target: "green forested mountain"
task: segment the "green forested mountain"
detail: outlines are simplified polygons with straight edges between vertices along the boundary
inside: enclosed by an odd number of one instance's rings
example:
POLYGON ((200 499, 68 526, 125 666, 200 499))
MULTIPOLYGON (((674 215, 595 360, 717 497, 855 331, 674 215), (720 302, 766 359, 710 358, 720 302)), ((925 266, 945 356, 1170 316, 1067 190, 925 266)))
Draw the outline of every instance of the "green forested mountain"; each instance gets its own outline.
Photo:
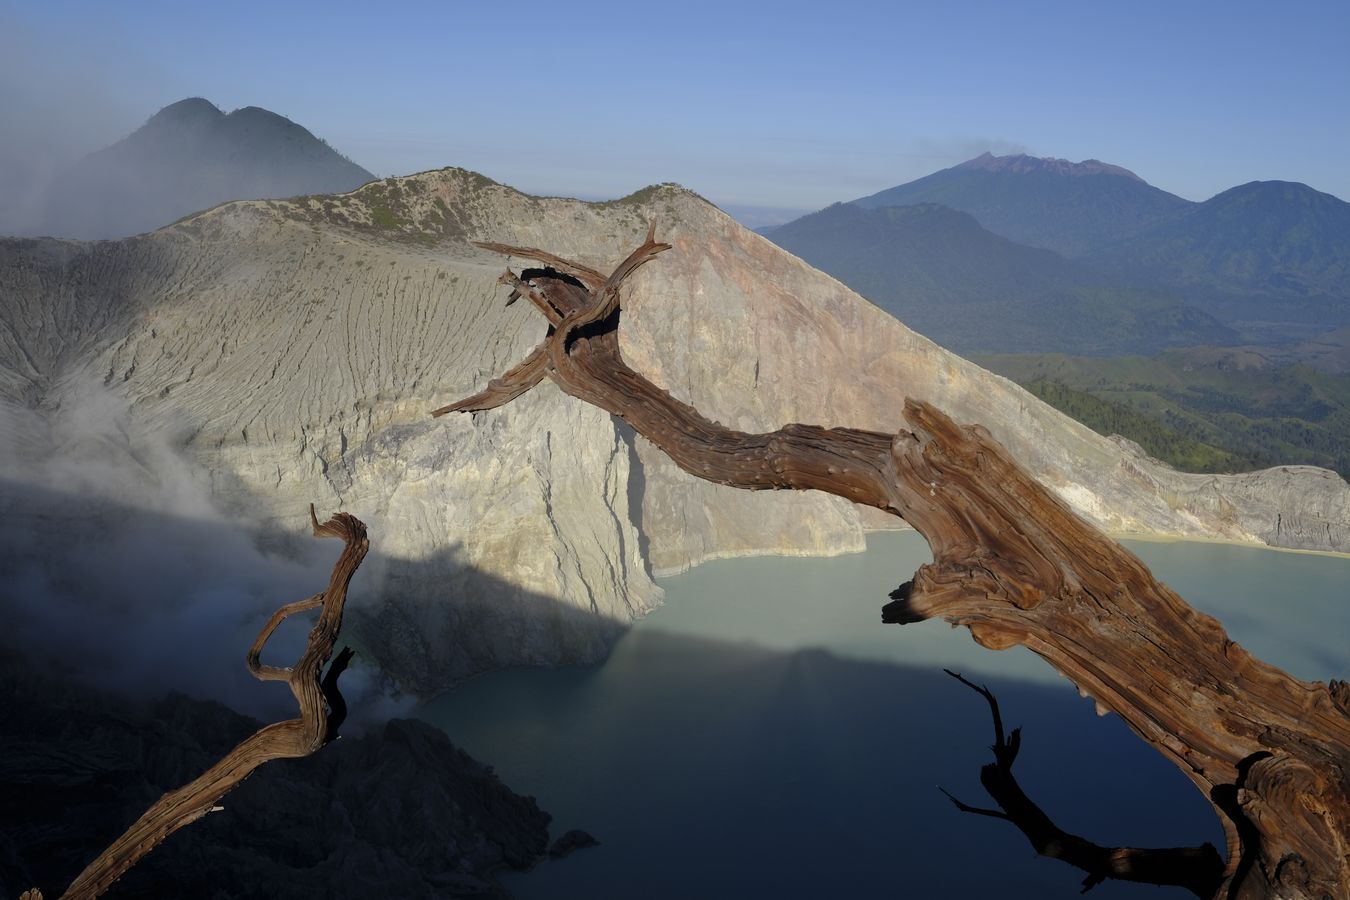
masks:
POLYGON ((1177 467, 1195 471, 1233 471, 1283 464, 1310 464, 1331 468, 1350 478, 1350 374, 1322 371, 1304 364, 1272 364, 1262 352, 1248 348, 1200 347, 1167 351, 1155 357, 1095 358, 1057 354, 977 356, 978 363, 1026 386, 1043 399, 1100 432, 1121 434, 1141 444, 1147 451, 1177 467))
POLYGON ((1183 423, 1171 421, 1166 417, 1155 418, 1126 403, 1072 387, 1062 381, 1039 377, 1022 385, 1029 391, 1052 406, 1103 435, 1121 435, 1138 444, 1151 456, 1165 461, 1177 469, 1190 472, 1236 473, 1261 468, 1254 457, 1232 452, 1191 436, 1183 423))
POLYGON ((1188 209, 1192 203, 1152 186, 1124 168, 1091 160, 1079 163, 1020 155, 999 157, 987 153, 975 159, 854 201, 858 205, 870 208, 936 203, 971 214, 983 227, 996 234, 1030 246, 1051 249, 1070 257, 1116 242, 1188 209))
POLYGON ((914 329, 958 352, 1068 351, 1085 354, 1150 353, 1164 347, 1226 342, 1235 336, 1211 316, 1181 304, 1164 292, 1134 288, 1117 276, 1107 277, 1051 251, 1024 246, 988 231, 970 215, 935 204, 868 209, 854 204, 837 204, 772 230, 768 236, 777 244, 849 285, 914 329))
POLYGON ((1175 291, 1227 323, 1241 323, 1257 333, 1294 334, 1298 325, 1333 328, 1350 322, 1350 204, 1297 182, 1254 182, 1230 189, 1131 238, 1094 251, 1086 259, 1108 271, 1134 278, 1146 278, 1175 291))
POLYGON ((838 204, 767 232, 770 239, 854 288, 917 330, 1017 381, 1058 408, 1103 433, 1119 433, 1180 469, 1230 471, 1304 462, 1350 474, 1350 228, 1350 203, 1292 182, 1252 182, 1195 204, 1154 188, 1127 170, 1104 163, 987 155, 848 204, 838 204))

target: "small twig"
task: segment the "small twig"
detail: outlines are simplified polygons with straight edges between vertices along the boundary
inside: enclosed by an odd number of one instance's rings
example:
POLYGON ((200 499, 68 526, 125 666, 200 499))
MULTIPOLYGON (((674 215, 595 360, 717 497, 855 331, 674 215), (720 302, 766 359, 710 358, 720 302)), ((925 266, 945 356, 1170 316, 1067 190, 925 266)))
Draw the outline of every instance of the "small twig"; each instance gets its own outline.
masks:
POLYGON ((1001 763, 1007 755, 1006 765, 1010 768, 1016 757, 1020 739, 1020 729, 1014 729, 1014 741, 1011 746, 1006 739, 998 703, 994 694, 985 686, 978 686, 961 675, 944 667, 943 671, 985 698, 990 708, 995 736, 995 743, 991 748, 1001 763))
POLYGON ((945 789, 940 786, 937 788, 951 801, 956 808, 962 812, 981 815, 1006 820, 1010 819, 1008 815, 1002 811, 970 806, 961 801, 945 789))

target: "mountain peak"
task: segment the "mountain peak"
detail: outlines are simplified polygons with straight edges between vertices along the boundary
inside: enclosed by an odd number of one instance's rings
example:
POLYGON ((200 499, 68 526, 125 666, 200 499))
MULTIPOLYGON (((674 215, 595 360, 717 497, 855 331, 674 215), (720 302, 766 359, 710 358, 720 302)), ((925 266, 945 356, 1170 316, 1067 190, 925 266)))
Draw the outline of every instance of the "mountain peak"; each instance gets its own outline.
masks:
POLYGON ((0 223, 0 229, 86 238, 118 237, 158 228, 192 213, 231 200, 274 198, 311 194, 345 193, 373 179, 373 175, 345 158, 300 125, 283 116, 252 105, 227 114, 205 98, 193 97, 163 107, 128 137, 91 154, 54 177, 30 206, 26 221, 0 223))
POLYGON ((224 117, 234 121, 252 121, 282 123, 289 125, 297 124, 288 118, 278 113, 256 106, 247 106, 235 110, 224 117))
POLYGON ((1095 159, 1088 159, 1076 163, 1062 158, 1036 157, 1025 154, 997 156, 988 151, 953 168, 959 169, 1018 174, 1043 173, 1076 177, 1107 174, 1125 177, 1142 183, 1143 179, 1130 170, 1095 159))
POLYGON ((1345 202, 1333 195, 1322 192, 1304 183, 1279 180, 1266 180, 1249 182, 1226 190, 1212 198, 1210 202, 1221 200, 1227 201, 1250 198, 1267 198, 1286 202, 1325 203, 1340 204, 1345 202))
POLYGON ((219 107, 203 97, 188 97, 188 99, 169 104, 154 115, 150 117, 150 121, 179 121, 191 119, 218 119, 226 114, 221 112, 219 107))
POLYGON ((1020 154, 1003 156, 985 153, 977 158, 855 201, 866 207, 911 205, 922 202, 938 203, 973 215, 982 227, 1011 240, 1073 257, 1113 243, 1189 208, 1187 201, 1152 186, 1128 170, 1093 159, 1078 162, 1020 154))
POLYGON ((184 99, 163 107, 148 120, 142 128, 156 129, 166 127, 176 128, 206 125, 223 118, 225 113, 205 98, 194 97, 184 99))
POLYGON ((1085 354, 1153 352, 1176 343, 1228 342, 1236 336, 1215 320, 1166 297, 1107 282, 1053 251, 1022 245, 983 228, 973 215, 929 201, 907 205, 866 208, 856 204, 836 205, 777 228, 769 237, 772 241, 851 286, 865 290, 868 298, 932 339, 965 352, 1045 352, 1068 349, 1085 354))

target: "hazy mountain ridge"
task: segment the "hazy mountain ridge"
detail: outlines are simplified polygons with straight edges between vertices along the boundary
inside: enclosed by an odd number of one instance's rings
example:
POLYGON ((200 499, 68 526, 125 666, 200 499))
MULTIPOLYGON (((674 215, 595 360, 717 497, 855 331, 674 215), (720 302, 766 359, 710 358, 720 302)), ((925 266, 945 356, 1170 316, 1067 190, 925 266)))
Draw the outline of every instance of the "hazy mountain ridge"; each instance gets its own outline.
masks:
POLYGON ((659 185, 604 205, 531 197, 463 170, 442 170, 378 183, 346 196, 230 203, 147 236, 111 244, 0 240, 0 290, 8 299, 5 392, 25 459, 58 453, 43 436, 82 384, 94 383, 125 411, 126 456, 137 458, 136 441, 168 441, 200 474, 216 507, 274 533, 299 530, 307 504, 354 510, 370 523, 374 548, 351 604, 351 624, 364 645, 408 688, 430 693, 475 672, 505 665, 595 660, 613 634, 660 597, 646 570, 673 571, 712 557, 767 552, 821 554, 860 549, 866 516, 842 499, 816 494, 737 491, 691 478, 608 416, 545 385, 501 410, 431 421, 427 411, 478 389, 521 359, 543 335, 544 325, 525 303, 507 307, 495 279, 509 261, 467 245, 465 237, 539 247, 606 269, 625 256, 653 220, 673 249, 638 273, 625 300, 623 351, 633 367, 719 421, 751 431, 799 421, 893 431, 906 395, 932 401, 963 421, 984 423, 1027 466, 1084 514, 1111 529, 1253 540, 1320 549, 1350 549, 1350 487, 1331 473, 1301 467, 1233 477, 1178 474, 1064 417, 1025 392, 940 348, 685 190, 659 185), (103 307, 116 313, 29 365, 59 312, 103 307))
POLYGON ((915 329, 957 352, 1034 352, 1073 347, 1078 354, 1153 352, 1168 346, 1231 342, 1237 334, 1200 309, 1182 305, 1164 292, 1133 286, 1123 279, 1112 279, 1051 251, 1018 244, 982 228, 973 216, 934 203, 868 208, 853 204, 837 204, 770 231, 769 240, 843 281, 915 329))
POLYGON ((1143 179, 1128 169, 1094 159, 1090 159, 1075 163, 1061 158, 1034 157, 1027 154, 1015 154, 1004 156, 997 156, 988 151, 977 157, 960 164, 956 168, 964 170, 1023 174, 1028 173, 1050 173, 1072 177, 1080 177, 1094 175, 1115 175, 1143 183, 1143 179))
POLYGON ((1253 182, 1230 189, 1128 239, 1096 250, 1086 258, 1095 264, 1167 285, 1225 321, 1289 322, 1333 329, 1350 321, 1350 204, 1298 182, 1253 182))
POLYGON ((129 136, 78 161, 0 218, 0 233, 89 238, 114 238, 150 231, 190 214, 230 200, 344 192, 375 178, 290 119, 257 107, 245 107, 227 114, 202 98, 190 98, 163 108, 129 136))
POLYGON ((894 229, 895 216, 857 217, 848 239, 868 251, 849 250, 839 232, 819 228, 821 215, 844 216, 839 205, 763 232, 872 298, 930 328, 936 336, 961 348, 990 353, 1041 351, 1099 354, 1153 352, 1164 347, 1239 341, 1288 343, 1350 323, 1350 204, 1300 183, 1252 181, 1197 204, 1156 189, 1128 170, 1107 163, 987 155, 858 200, 851 205, 873 210, 939 205, 971 215, 979 225, 1011 243, 1001 246, 973 229, 928 234, 894 229), (1069 258, 1073 285, 1050 273, 1050 264, 1029 251, 1050 248, 1069 258), (1141 310, 1153 317, 1169 298, 1174 310, 1145 328, 1122 326, 1121 318, 1141 310), (1000 263, 1020 246, 1025 263, 1017 267, 1000 263), (989 315, 960 321, 953 305, 989 315))
POLYGON ((1021 155, 997 157, 987 153, 972 160, 852 202, 868 208, 936 203, 973 215, 987 230, 1021 244, 1053 250, 1071 258, 1136 233, 1189 208, 1190 202, 1148 184, 1128 169, 1091 160, 1079 163, 1021 155))

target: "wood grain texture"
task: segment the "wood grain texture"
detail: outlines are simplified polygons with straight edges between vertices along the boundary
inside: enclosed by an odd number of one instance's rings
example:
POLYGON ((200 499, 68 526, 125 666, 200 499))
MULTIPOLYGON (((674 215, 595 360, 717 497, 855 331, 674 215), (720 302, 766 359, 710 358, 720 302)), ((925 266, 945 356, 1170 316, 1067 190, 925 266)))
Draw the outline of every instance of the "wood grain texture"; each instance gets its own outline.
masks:
MULTIPOLYGON (((1230 639, 1218 621, 1193 609, 1149 572, 1139 559, 1087 523, 1027 472, 979 425, 960 425, 931 404, 909 400, 902 409, 906 428, 895 434, 794 424, 760 435, 737 431, 710 420, 625 365, 619 350, 620 290, 626 277, 667 249, 651 233, 599 287, 573 274, 578 268, 531 248, 484 245, 489 249, 546 262, 545 268, 502 276, 505 283, 526 286, 550 320, 549 335, 528 361, 531 381, 539 368, 564 391, 621 417, 686 471, 703 479, 747 490, 822 490, 902 517, 925 537, 934 555, 883 609, 883 621, 901 623, 939 617, 968 628, 976 641, 989 649, 1028 646, 1179 767, 1214 805, 1227 837, 1227 861, 1216 883, 1212 858, 1180 850, 1132 851, 1132 872, 1146 872, 1165 853, 1170 884, 1213 885, 1213 898, 1316 898, 1344 896, 1350 881, 1350 723, 1346 685, 1300 681, 1256 659, 1230 639)), ((508 389, 490 389, 437 412, 493 408, 519 396, 522 378, 502 378, 508 389)))
POLYGON ((277 759, 309 756, 334 739, 347 709, 337 689, 337 679, 351 658, 351 650, 344 648, 321 681, 320 674, 330 658, 340 630, 349 582, 369 549, 364 523, 348 513, 338 513, 321 525, 311 505, 310 514, 315 536, 335 537, 346 543, 323 593, 285 605, 268 620, 247 655, 248 669, 262 681, 286 681, 298 704, 300 717, 266 726, 234 748, 201 776, 157 801, 78 876, 63 896, 72 900, 97 897, 170 834, 210 813, 219 799, 265 763, 277 759), (285 617, 317 607, 321 611, 302 655, 292 668, 262 665, 259 658, 265 643, 285 617))

